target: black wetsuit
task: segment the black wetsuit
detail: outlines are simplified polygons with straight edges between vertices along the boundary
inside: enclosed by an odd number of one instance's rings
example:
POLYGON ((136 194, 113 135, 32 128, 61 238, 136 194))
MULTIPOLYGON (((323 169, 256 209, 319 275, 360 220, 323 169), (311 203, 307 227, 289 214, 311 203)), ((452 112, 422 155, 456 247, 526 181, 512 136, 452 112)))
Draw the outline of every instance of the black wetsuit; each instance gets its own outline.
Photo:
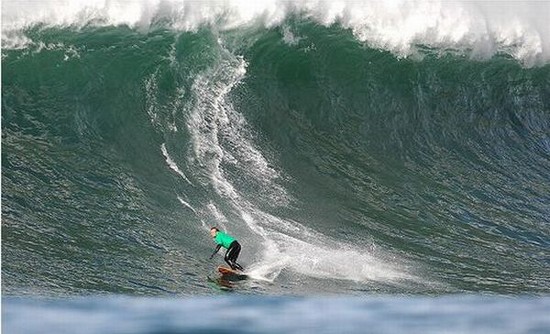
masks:
POLYGON ((243 268, 236 262, 241 250, 241 246, 238 241, 236 241, 236 240, 232 242, 230 246, 227 250, 224 259, 230 266, 232 269, 236 269, 243 270, 243 268))

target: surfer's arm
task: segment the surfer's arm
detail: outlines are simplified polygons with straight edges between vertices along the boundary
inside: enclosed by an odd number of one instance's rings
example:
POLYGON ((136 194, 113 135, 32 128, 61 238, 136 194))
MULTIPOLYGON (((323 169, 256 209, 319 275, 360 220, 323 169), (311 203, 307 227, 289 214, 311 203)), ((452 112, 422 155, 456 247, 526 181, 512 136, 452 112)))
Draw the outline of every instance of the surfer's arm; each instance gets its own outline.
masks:
POLYGON ((211 260, 215 254, 220 250, 221 246, 222 245, 218 244, 214 252, 210 257, 211 260))

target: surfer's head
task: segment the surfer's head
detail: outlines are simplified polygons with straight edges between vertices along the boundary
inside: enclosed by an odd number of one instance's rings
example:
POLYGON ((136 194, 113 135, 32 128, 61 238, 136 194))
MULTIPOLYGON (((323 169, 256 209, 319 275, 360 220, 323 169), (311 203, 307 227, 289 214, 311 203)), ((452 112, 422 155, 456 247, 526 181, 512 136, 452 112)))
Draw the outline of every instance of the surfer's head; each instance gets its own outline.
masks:
POLYGON ((215 237, 217 232, 219 231, 217 227, 211 227, 210 232, 211 236, 214 237, 215 237))

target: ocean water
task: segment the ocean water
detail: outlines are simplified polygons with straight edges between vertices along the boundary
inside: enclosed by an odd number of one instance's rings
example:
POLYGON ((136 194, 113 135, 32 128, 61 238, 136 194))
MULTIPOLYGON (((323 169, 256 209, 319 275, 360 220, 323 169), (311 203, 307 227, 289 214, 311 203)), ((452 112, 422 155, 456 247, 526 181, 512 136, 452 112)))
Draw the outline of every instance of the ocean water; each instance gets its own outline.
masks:
MULTIPOLYGON (((457 332, 468 332, 478 324, 484 329, 502 321, 497 310, 510 309, 523 327, 506 332, 542 331, 550 287, 550 7, 547 2, 423 1, 268 1, 255 4, 237 1, 60 1, 2 1, 2 270, 3 326, 26 333, 47 323, 50 332, 58 332, 59 324, 46 319, 20 323, 31 314, 51 310, 86 318, 86 313, 100 315, 111 307, 124 319, 131 314, 123 309, 125 302, 160 313, 166 305, 173 312, 184 312, 190 305, 228 303, 230 309, 257 305, 266 314, 279 312, 291 316, 292 308, 308 309, 313 321, 322 321, 313 305, 333 300, 352 323, 383 326, 382 319, 396 312, 414 314, 417 301, 450 329, 454 320, 436 315, 447 306, 475 324, 457 332), (215 271, 223 256, 207 259, 215 247, 207 232, 212 225, 235 235, 243 247, 239 260, 251 279, 237 283, 221 280, 215 271), (356 306, 367 314, 381 303, 384 309, 368 321, 353 313, 356 306), (490 318, 480 324, 476 319, 487 304, 490 318)), ((445 329, 421 321, 417 332, 445 329)), ((394 325, 403 330, 411 327, 406 319, 394 325)), ((175 324, 174 331, 199 330, 175 324)), ((393 328, 373 327, 390 333, 393 328)), ((121 332, 133 332, 123 324, 121 332)), ((301 323, 294 317, 296 332, 301 323)), ((104 329, 92 326, 91 333, 104 329)))
POLYGON ((59 300, 8 298, 9 307, 3 309, 3 329, 7 333, 136 333, 308 333, 515 333, 548 333, 550 322, 547 315, 550 310, 550 299, 478 297, 474 296, 416 297, 374 297, 367 299, 343 297, 334 298, 262 297, 241 296, 235 297, 196 297, 184 299, 111 297, 107 298, 94 297, 59 300))

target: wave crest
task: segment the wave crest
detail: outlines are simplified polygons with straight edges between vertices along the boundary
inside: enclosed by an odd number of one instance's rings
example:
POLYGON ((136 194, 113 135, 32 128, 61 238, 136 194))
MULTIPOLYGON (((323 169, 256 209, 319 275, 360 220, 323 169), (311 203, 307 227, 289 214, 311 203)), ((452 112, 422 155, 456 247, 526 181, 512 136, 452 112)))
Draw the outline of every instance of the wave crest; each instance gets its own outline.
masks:
POLYGON ((81 27, 87 25, 126 25, 137 28, 147 29, 161 25, 180 31, 194 31, 203 26, 212 26, 222 31, 252 26, 272 27, 280 25, 291 16, 300 16, 326 26, 336 24, 352 30, 357 39, 371 46, 391 51, 401 58, 416 53, 418 45, 444 49, 463 50, 477 57, 486 58, 499 53, 506 53, 527 66, 542 65, 550 61, 550 27, 547 23, 550 6, 548 2, 529 1, 520 3, 503 1, 412 1, 398 0, 389 2, 371 1, 285 1, 273 0, 252 4, 247 1, 237 0, 220 2, 214 0, 197 2, 168 0, 138 1, 107 1, 103 0, 81 1, 52 0, 40 2, 3 2, 2 7, 3 30, 2 37, 5 46, 21 45, 21 35, 13 32, 38 24, 81 27))

